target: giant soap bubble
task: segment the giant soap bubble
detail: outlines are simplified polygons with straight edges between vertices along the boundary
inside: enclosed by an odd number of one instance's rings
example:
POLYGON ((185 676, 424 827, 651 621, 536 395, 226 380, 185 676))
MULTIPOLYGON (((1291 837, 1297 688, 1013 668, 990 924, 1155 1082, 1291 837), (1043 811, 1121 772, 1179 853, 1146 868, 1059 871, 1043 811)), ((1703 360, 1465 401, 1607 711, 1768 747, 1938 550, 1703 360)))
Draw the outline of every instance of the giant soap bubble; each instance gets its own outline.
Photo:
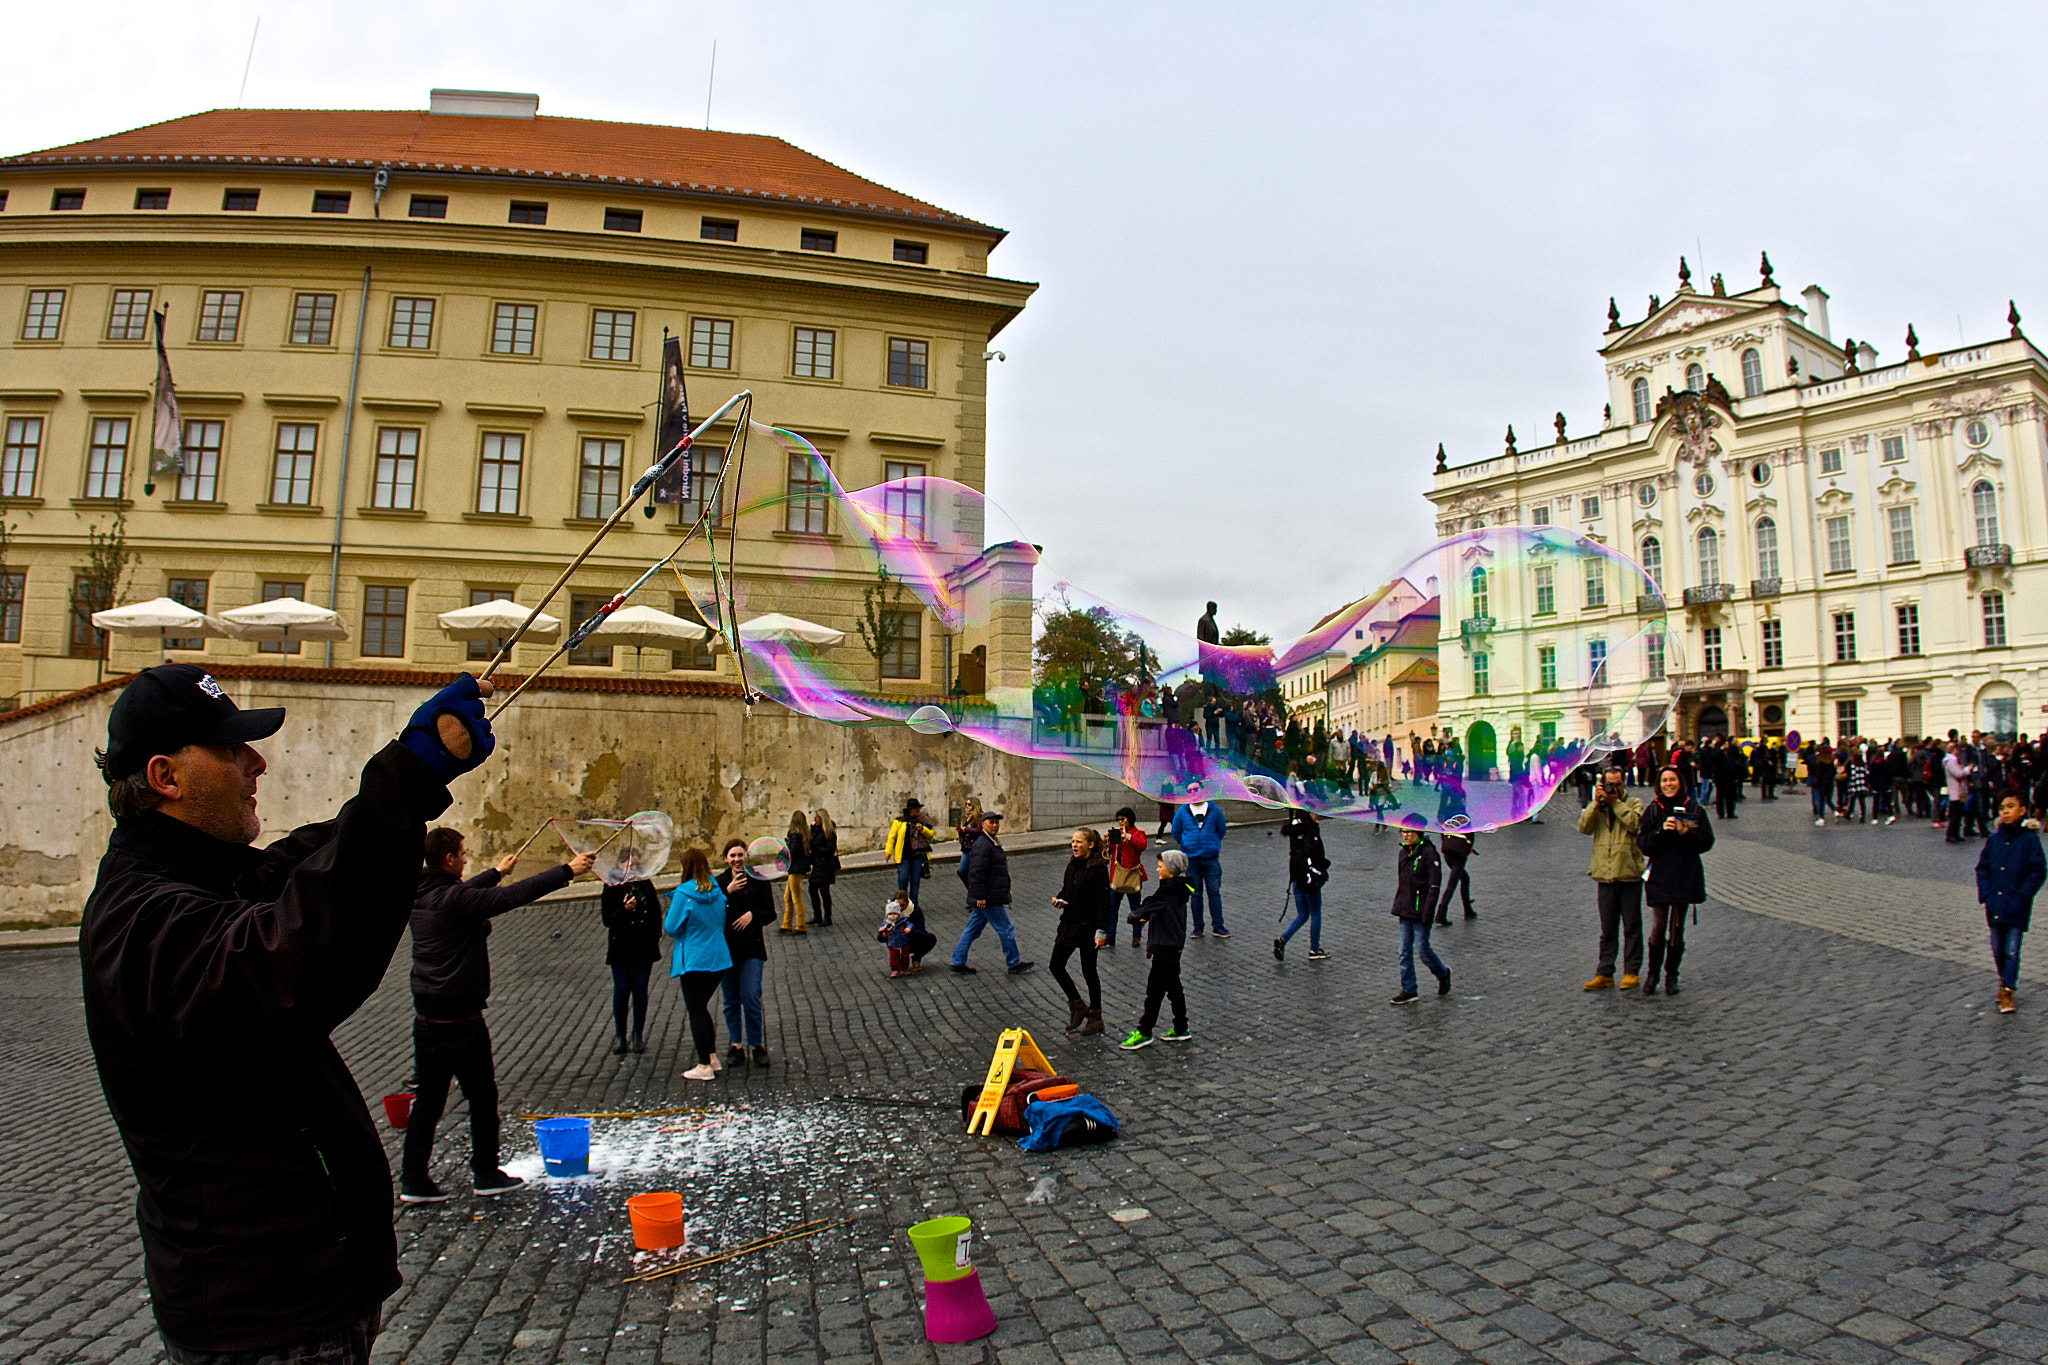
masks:
POLYGON ((1658 585, 1628 556, 1560 527, 1495 526, 1464 531, 1426 550, 1381 585, 1278 646, 1216 646, 1122 609, 1049 571, 1036 547, 975 489, 932 476, 903 479, 848 493, 808 442, 788 431, 757 426, 783 457, 758 478, 751 469, 734 499, 742 514, 773 510, 791 529, 822 533, 791 538, 781 547, 783 576, 857 586, 866 620, 907 612, 943 635, 955 687, 935 678, 923 694, 879 683, 886 662, 903 668, 899 641, 863 627, 828 645, 786 632, 752 639, 736 628, 747 610, 718 578, 685 581, 698 606, 743 657, 750 683, 771 699, 809 716, 849 725, 907 725, 923 733, 950 730, 1007 753, 1085 764, 1156 800, 1236 799, 1311 809, 1322 815, 1393 823, 1418 812, 1433 829, 1488 830, 1532 815, 1576 766, 1638 744, 1662 729, 1672 704, 1668 677, 1683 671, 1658 585), (1325 732, 1321 688, 1284 688, 1304 670, 1325 677, 1347 668, 1380 702, 1353 720, 1362 742, 1325 732))
POLYGON ((635 813, 624 820, 591 819, 587 820, 555 819, 554 826, 573 853, 594 852, 593 873, 608 886, 655 877, 666 867, 675 833, 669 817, 654 809, 635 813))

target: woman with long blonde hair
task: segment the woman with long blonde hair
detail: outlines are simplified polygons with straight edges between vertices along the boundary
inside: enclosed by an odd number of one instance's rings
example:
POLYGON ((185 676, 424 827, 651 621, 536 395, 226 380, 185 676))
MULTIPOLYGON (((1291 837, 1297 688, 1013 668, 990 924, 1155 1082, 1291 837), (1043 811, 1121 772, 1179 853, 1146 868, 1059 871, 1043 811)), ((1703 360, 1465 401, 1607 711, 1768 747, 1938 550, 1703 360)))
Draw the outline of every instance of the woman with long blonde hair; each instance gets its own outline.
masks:
POLYGON ((822 927, 830 927, 833 916, 832 888, 840 869, 837 847, 836 828, 828 812, 822 808, 812 811, 806 850, 810 859, 809 895, 815 922, 822 927))
POLYGON ((806 919, 805 882, 813 867, 808 848, 808 825, 805 811, 797 810, 792 814, 785 838, 790 854, 789 870, 784 884, 781 932, 799 934, 807 932, 806 919))

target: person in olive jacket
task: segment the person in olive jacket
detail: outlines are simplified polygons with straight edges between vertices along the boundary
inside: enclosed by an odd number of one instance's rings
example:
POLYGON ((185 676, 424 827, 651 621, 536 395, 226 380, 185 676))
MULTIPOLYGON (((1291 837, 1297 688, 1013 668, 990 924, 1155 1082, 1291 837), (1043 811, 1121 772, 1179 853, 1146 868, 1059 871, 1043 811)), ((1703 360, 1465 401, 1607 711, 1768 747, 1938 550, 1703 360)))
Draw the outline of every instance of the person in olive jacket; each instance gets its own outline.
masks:
POLYGON ((600 900, 601 921, 607 931, 607 963, 613 975, 614 1055, 645 1052, 644 1035, 652 964, 658 959, 663 917, 660 895, 651 880, 635 879, 604 887, 600 900), (629 1002, 631 1010, 631 1040, 629 1045, 627 1031, 629 1002))
POLYGON ((1578 821, 1579 832, 1594 839, 1588 875, 1596 881, 1600 934, 1596 974, 1582 988, 1590 992, 1618 985, 1614 975, 1619 947, 1622 972, 1619 989, 1633 989, 1639 984, 1638 969, 1642 960, 1642 922, 1641 917, 1643 858, 1636 839, 1643 808, 1640 802, 1625 790, 1620 769, 1606 769, 1578 821))
POLYGON ((389 1168, 376 1124, 330 1036, 377 988, 404 933, 419 875, 426 825, 452 802, 447 784, 485 761, 495 744, 481 703, 489 688, 466 674, 419 706, 401 736, 367 760, 355 793, 332 820, 304 826, 260 851, 256 791, 267 764, 251 743, 277 733, 283 709, 241 710, 202 668, 180 663, 146 670, 128 681, 113 706, 100 763, 115 824, 78 936, 85 1024, 102 1087, 138 1185, 136 1204, 150 1308, 173 1355, 238 1352, 365 1361, 381 1323, 381 1302, 400 1286, 389 1168))
POLYGON ((2048 878, 2048 865, 2039 835, 2023 826, 2027 811, 2025 799, 2015 791, 2000 798, 1997 826, 1988 837, 1976 868, 1978 895, 1985 912, 1995 964, 2001 979, 1996 1001, 2001 1014, 2015 1010, 2014 995, 2023 936, 2030 924, 2032 900, 2048 878))
POLYGON ((747 840, 736 837, 728 840, 723 850, 725 869, 714 879, 726 899, 727 920, 726 939, 731 963, 721 984, 729 1046, 727 1064, 740 1065, 748 1060, 747 1048, 750 1044, 754 1064, 769 1067, 771 1059, 765 1044, 762 985, 766 959, 764 929, 774 915, 774 899, 767 881, 750 873, 746 861, 747 840))
POLYGON ((1093 1035, 1103 1031, 1100 983, 1097 968, 1097 950, 1112 939, 1115 931, 1107 861, 1101 836, 1094 828, 1076 828, 1071 838, 1072 857, 1066 868, 1061 889, 1051 902, 1060 911, 1049 971, 1067 994, 1070 1013, 1066 1031, 1093 1035), (1066 966, 1071 955, 1079 953, 1083 978, 1089 991, 1085 1006, 1066 966))
POLYGON ((1647 961, 1641 987, 1646 995, 1656 995, 1661 967, 1667 996, 1679 993, 1679 965, 1685 951, 1684 924, 1686 909, 1707 899, 1701 855, 1712 848, 1715 836, 1705 809, 1685 791, 1679 770, 1667 766, 1658 773, 1658 793, 1638 821, 1637 843, 1649 863, 1642 893, 1651 910, 1647 961))

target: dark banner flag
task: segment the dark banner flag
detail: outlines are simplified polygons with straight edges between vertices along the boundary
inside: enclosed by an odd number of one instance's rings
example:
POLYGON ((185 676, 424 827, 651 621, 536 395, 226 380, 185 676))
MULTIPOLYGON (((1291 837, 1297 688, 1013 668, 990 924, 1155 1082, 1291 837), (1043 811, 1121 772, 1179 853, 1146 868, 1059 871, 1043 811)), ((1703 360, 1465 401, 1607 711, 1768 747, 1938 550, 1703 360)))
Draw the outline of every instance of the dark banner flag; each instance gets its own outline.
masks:
POLYGON ((154 494, 154 479, 167 476, 174 480, 183 473, 180 423, 175 388, 164 344, 163 333, 165 311, 153 313, 158 363, 154 408, 152 440, 148 466, 149 482, 145 494, 154 494))
MULTIPOLYGON (((660 413, 654 456, 657 462, 674 450, 687 437, 691 425, 688 407, 680 337, 670 336, 664 338, 658 408, 660 413)), ((686 454, 669 467, 656 482, 653 489, 653 503, 670 504, 685 500, 688 494, 691 461, 686 454)))

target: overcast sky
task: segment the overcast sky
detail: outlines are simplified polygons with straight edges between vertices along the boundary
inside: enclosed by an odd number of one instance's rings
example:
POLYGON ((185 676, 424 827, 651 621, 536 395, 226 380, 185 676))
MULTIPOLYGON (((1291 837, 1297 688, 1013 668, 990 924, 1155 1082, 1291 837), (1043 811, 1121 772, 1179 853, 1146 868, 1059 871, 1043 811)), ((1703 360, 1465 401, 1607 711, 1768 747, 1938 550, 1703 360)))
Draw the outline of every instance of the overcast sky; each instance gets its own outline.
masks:
POLYGON ((1495 454, 1511 421, 1526 448, 1547 442, 1559 408, 1578 435, 1596 428, 1606 393, 1596 350, 1610 293, 1630 320, 1674 287, 1677 256, 1748 289, 1764 248, 1789 292, 1818 281, 1830 291, 1834 336, 1866 337, 1895 359, 1909 320, 1929 348, 2003 336, 2008 297, 2048 335, 2048 266, 2043 243, 2044 6, 2023 4, 1351 5, 772 3, 278 3, 103 0, 84 10, 26 5, 9 18, 12 60, 0 97, 6 151, 27 151, 236 102, 253 23, 262 20, 244 103, 252 107, 421 108, 432 85, 539 91, 543 114, 701 125, 712 40, 719 41, 713 126, 780 136, 877 181, 1011 231, 991 270, 1042 285, 1026 313, 994 342, 1009 358, 992 368, 989 494, 1090 591, 1186 629, 1212 595, 1224 620, 1288 632, 1371 586, 1432 543, 1427 480, 1439 439, 1457 462, 1495 454))

